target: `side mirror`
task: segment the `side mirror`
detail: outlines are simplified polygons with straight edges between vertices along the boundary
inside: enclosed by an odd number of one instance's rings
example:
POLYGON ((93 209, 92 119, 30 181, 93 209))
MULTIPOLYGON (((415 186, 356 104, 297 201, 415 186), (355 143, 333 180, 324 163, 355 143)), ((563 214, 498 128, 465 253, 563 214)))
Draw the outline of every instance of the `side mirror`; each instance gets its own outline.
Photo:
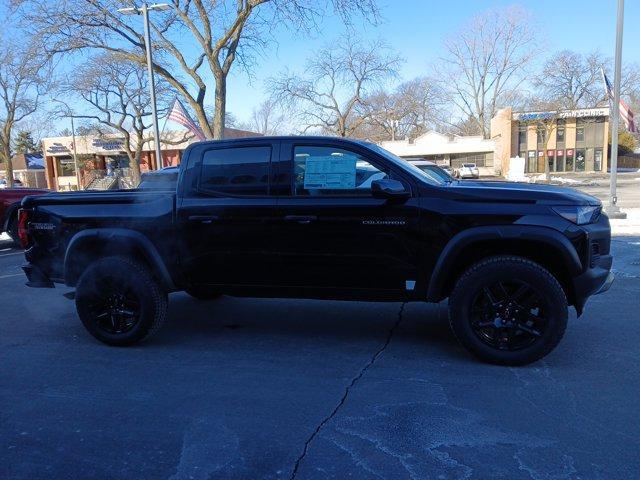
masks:
POLYGON ((401 182, 393 179, 386 178, 384 179, 375 180, 371 182, 371 190, 373 198, 390 199, 405 199, 409 198, 410 194, 401 182))

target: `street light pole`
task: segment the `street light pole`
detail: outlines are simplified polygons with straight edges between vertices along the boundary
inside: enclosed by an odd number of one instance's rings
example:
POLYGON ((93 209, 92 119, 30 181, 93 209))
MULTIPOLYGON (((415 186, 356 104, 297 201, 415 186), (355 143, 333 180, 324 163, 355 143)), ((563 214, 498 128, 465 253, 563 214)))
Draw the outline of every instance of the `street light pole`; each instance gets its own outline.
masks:
POLYGON ((148 14, 148 7, 146 1, 141 8, 143 18, 148 74, 152 115, 156 161, 156 165, 157 169, 162 168, 162 161, 160 139, 155 91, 155 84, 152 59, 151 39, 150 32, 148 14))
POLYGON ((141 7, 131 7, 118 9, 118 12, 128 15, 142 15, 143 19, 145 48, 149 82, 150 97, 152 112, 152 119, 153 127, 155 152, 157 169, 162 168, 162 158, 158 122, 154 75, 153 68, 152 57, 151 38, 148 14, 149 10, 167 10, 171 8, 169 4, 155 4, 149 5, 145 2, 141 7))
POLYGON ((611 157, 610 192, 608 204, 605 208, 605 212, 612 218, 626 218, 626 214, 621 212, 617 204, 617 168, 618 146, 619 114, 620 91, 621 75, 621 64, 623 33, 624 7, 624 0, 618 0, 617 15, 616 40, 614 80, 614 99, 612 109, 612 127, 611 150, 611 157))

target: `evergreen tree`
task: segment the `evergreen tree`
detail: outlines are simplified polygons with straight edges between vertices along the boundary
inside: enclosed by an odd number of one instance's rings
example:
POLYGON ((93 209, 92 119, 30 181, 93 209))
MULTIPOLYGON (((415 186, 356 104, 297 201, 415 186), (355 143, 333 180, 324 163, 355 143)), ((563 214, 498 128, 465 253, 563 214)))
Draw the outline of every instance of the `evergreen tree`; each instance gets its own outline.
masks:
POLYGON ((19 154, 31 153, 39 150, 38 146, 33 139, 32 135, 30 131, 23 130, 19 131, 14 141, 14 151, 19 154))

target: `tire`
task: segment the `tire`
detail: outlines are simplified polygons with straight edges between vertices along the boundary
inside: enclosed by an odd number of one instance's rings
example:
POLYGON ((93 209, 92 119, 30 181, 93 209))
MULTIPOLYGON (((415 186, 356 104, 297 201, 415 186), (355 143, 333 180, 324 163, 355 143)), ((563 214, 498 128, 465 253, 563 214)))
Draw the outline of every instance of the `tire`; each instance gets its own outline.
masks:
POLYGON ((523 257, 511 256, 495 256, 483 260, 470 267, 458 280, 449 298, 449 316, 451 328, 459 342, 476 357, 490 363, 515 366, 528 364, 543 358, 555 348, 563 337, 567 325, 568 311, 566 295, 556 278, 540 265, 523 257))
POLYGON ((192 297, 196 299, 205 301, 208 300, 213 300, 222 297, 218 290, 215 289, 215 287, 210 287, 199 285, 197 286, 191 286, 185 289, 185 292, 192 297))
POLYGON ((77 312, 85 328, 96 338, 106 344, 116 346, 125 346, 137 343, 149 337, 158 330, 167 317, 167 295, 147 267, 133 258, 125 256, 112 256, 97 260, 88 266, 78 281, 75 299, 77 312))

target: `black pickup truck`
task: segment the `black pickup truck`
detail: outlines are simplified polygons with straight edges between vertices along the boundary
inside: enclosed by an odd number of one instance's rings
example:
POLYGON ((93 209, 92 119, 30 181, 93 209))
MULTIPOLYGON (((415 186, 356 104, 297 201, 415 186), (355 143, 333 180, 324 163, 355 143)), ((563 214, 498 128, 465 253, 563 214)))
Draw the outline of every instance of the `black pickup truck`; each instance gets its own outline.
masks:
POLYGON ((451 326, 459 342, 481 359, 500 364, 525 364, 541 358, 558 345, 567 324, 569 304, 580 314, 589 296, 607 290, 611 284, 610 227, 599 200, 571 189, 525 184, 447 180, 424 172, 372 143, 327 137, 265 137, 194 143, 184 153, 175 191, 145 190, 67 193, 24 198, 19 218, 19 233, 28 263, 24 267, 30 287, 53 287, 55 282, 74 287, 78 315, 90 334, 110 345, 129 345, 144 339, 159 328, 166 316, 168 292, 183 290, 198 299, 212 299, 220 295, 385 301, 448 301, 451 326))

